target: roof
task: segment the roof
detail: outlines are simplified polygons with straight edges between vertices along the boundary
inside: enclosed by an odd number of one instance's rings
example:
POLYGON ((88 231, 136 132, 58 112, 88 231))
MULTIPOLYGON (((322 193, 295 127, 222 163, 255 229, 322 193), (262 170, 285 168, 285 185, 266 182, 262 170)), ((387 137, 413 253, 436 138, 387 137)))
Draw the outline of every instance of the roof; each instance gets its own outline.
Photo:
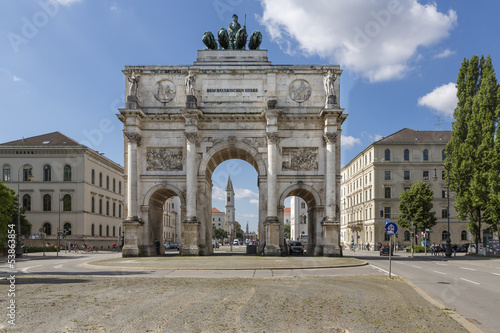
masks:
POLYGON ((230 178, 230 176, 228 176, 228 180, 227 182, 226 189, 224 190, 229 191, 234 191, 233 188, 232 182, 230 178))
POLYGON ((53 146, 58 146, 85 147, 72 139, 66 136, 59 132, 54 132, 32 137, 31 137, 0 144, 0 146, 15 146, 22 147, 53 146))
POLYGON ((213 209, 212 207, 212 213, 221 213, 218 209, 214 207, 213 209))
POLYGON ((379 140, 373 144, 403 144, 428 143, 447 143, 451 138, 451 131, 421 131, 405 128, 401 130, 379 140))
POLYGON ((286 214, 287 213, 291 213, 291 208, 287 208, 289 207, 285 208, 284 209, 284 213, 286 214))

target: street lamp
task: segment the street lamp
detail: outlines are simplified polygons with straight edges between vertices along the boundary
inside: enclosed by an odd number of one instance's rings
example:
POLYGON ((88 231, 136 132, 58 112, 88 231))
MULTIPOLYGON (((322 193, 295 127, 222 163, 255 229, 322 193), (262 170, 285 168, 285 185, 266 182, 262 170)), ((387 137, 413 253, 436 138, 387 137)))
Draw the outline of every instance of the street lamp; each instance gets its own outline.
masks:
MULTIPOLYGON (((447 192, 447 233, 446 244, 445 253, 446 257, 450 257, 452 256, 451 243, 451 239, 450 234, 451 236, 450 227, 450 205, 449 184, 449 175, 447 172, 447 188, 446 186, 447 192)), ((438 180, 436 167, 434 167, 434 175, 433 180, 436 181, 438 180)))
MULTIPOLYGON (((17 258, 22 257, 23 253, 21 245, 21 227, 20 218, 21 212, 20 191, 20 185, 21 179, 20 181, 21 168, 23 168, 23 177, 24 175, 24 168, 25 164, 23 164, 19 167, 18 172, 18 199, 17 206, 18 204, 17 224, 17 228, 18 230, 16 238, 16 248, 15 252, 17 258)), ((33 180, 32 172, 32 168, 29 164, 29 169, 27 169, 26 180, 26 181, 30 181, 33 180)))
POLYGON ((63 199, 61 197, 61 193, 59 192, 58 211, 58 222, 57 241, 57 249, 56 256, 58 256, 60 249, 60 242, 61 228, 60 223, 61 225, 61 201, 63 201, 63 199))

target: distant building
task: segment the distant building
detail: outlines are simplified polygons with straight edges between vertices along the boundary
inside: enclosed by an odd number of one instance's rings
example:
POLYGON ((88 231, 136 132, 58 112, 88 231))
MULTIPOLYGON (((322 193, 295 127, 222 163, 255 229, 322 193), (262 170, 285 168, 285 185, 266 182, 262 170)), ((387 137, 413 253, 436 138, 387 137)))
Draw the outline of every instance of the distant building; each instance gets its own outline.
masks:
MULTIPOLYGON (((430 243, 444 243, 448 232, 447 227, 448 213, 450 217, 451 240, 453 244, 461 244, 470 242, 470 235, 467 228, 467 223, 458 219, 454 207, 454 198, 450 195, 450 205, 448 211, 447 183, 444 170, 445 148, 451 136, 451 131, 419 131, 405 128, 377 141, 367 147, 345 166, 341 170, 342 177, 341 190, 341 241, 345 244, 353 243, 361 248, 369 244, 372 250, 374 245, 380 243, 387 243, 389 239, 385 232, 386 219, 395 223, 400 214, 398 207, 400 194, 404 191, 409 189, 420 180, 429 185, 434 193, 433 209, 437 218, 437 223, 432 229, 430 235, 430 243)), ((399 228, 395 241, 399 246, 407 246, 411 244, 411 234, 409 229, 399 228)), ((416 243, 421 244, 422 234, 416 238, 416 243)))
POLYGON ((290 199, 291 208, 290 209, 291 233, 291 239, 295 240, 299 239, 300 235, 307 235, 308 231, 308 223, 307 206, 305 201, 299 197, 293 195, 290 199))
POLYGON ((42 245, 41 234, 45 231, 47 244, 57 245, 58 229, 66 231, 66 239, 61 239, 63 247, 67 242, 82 244, 95 245, 102 249, 111 248, 113 243, 119 243, 122 229, 121 224, 124 218, 123 167, 105 157, 100 153, 80 144, 59 132, 55 132, 0 144, 0 164, 2 168, 2 182, 19 194, 20 203, 26 211, 26 216, 32 225, 31 235, 24 243, 34 245, 42 245))
POLYGON ((226 231, 227 231, 225 216, 225 213, 220 211, 216 208, 214 208, 216 207, 212 208, 212 223, 216 228, 220 228, 226 231))
POLYGON ((164 205, 163 217, 163 238, 164 242, 169 243, 181 243, 181 236, 179 231, 181 230, 180 207, 180 197, 174 197, 167 199, 164 205))

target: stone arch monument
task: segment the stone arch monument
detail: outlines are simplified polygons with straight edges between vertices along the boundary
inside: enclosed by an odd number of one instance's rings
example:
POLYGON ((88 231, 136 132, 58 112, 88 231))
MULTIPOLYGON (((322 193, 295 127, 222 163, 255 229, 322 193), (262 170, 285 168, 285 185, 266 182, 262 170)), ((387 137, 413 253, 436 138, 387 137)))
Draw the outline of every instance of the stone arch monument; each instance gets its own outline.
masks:
POLYGON ((347 116, 339 106, 339 79, 342 72, 336 65, 273 65, 268 59, 266 50, 210 50, 198 50, 198 59, 191 65, 165 66, 126 66, 124 70, 126 89, 126 104, 118 116, 123 123, 125 142, 126 214, 123 257, 155 255, 154 240, 162 237, 162 206, 171 197, 180 197, 182 255, 209 255, 213 253, 211 243, 212 173, 219 164, 228 159, 241 159, 251 164, 257 170, 259 190, 259 251, 267 255, 280 255, 284 249, 283 230, 283 208, 285 197, 298 195, 308 203, 309 236, 308 255, 341 256, 339 214, 340 192, 340 148, 341 126, 347 116))

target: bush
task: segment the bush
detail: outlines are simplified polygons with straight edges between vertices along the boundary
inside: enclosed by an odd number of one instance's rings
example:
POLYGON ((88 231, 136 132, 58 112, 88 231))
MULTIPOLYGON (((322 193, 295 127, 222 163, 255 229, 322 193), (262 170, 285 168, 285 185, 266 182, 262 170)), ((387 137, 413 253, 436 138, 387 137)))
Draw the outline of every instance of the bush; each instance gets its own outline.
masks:
MULTIPOLYGON (((414 253, 424 253, 425 251, 425 247, 420 245, 414 245, 414 253)), ((406 252, 411 252, 411 246, 407 246, 405 249, 406 252)))

